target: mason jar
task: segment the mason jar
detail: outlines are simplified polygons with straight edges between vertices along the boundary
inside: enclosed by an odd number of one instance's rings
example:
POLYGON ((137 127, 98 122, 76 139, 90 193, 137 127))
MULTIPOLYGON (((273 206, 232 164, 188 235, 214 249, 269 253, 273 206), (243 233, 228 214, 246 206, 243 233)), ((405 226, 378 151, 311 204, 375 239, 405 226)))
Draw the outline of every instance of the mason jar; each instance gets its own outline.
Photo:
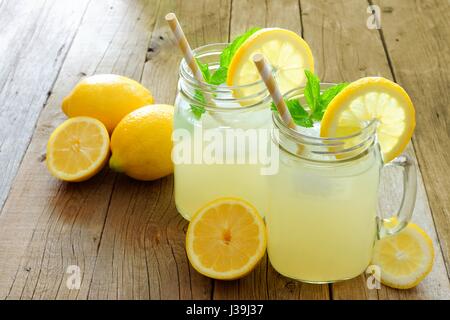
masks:
MULTIPOLYGON (((279 149, 279 170, 277 174, 268 176, 269 194, 269 208, 265 217, 267 230, 268 252, 270 263, 280 273, 290 278, 313 283, 326 283, 353 278, 364 272, 371 260, 373 246, 376 239, 399 232, 410 220, 415 201, 416 191, 416 170, 413 163, 404 155, 384 165, 376 137, 377 121, 368 122, 361 131, 346 137, 332 138, 319 138, 319 126, 309 129, 292 130, 285 125, 276 113, 273 119, 274 129, 273 142, 279 149), (402 169, 404 176, 404 194, 400 209, 396 215, 398 223, 393 229, 388 229, 384 219, 377 217, 378 191, 381 169, 386 166, 395 166, 402 169)), ((285 99, 298 98, 303 106, 307 106, 302 89, 295 89, 286 94, 285 99)), ((331 85, 324 84, 321 87, 322 91, 331 85)))
MULTIPOLYGON (((261 80, 244 86, 236 87, 229 87, 225 85, 213 85, 198 82, 193 76, 184 58, 180 66, 177 98, 175 104, 173 147, 175 201, 177 209, 185 219, 190 220, 194 213, 204 205, 219 198, 228 197, 243 199, 254 205, 262 216, 267 212, 267 188, 264 172, 272 157, 266 152, 269 145, 271 124, 270 97, 261 80)), ((227 44, 210 44, 194 50, 195 57, 203 63, 208 63, 211 71, 219 67, 220 55, 227 44)))

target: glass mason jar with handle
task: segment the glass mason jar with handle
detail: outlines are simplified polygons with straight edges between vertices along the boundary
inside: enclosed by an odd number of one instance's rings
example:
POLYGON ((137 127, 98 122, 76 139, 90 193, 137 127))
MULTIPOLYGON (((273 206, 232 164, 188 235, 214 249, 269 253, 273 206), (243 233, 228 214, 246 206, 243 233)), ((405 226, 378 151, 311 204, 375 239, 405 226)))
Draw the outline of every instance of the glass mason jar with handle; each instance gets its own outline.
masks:
MULTIPOLYGON (((180 66, 178 92, 175 104, 174 127, 174 147, 172 155, 174 162, 174 183, 176 207, 183 217, 189 220, 196 211, 209 202, 221 197, 235 197, 244 199, 253 204, 262 215, 267 211, 267 190, 265 177, 261 173, 262 167, 266 166, 270 158, 265 151, 270 144, 271 113, 270 108, 270 98, 262 80, 239 87, 229 87, 225 85, 212 85, 196 81, 184 59, 180 66)), ((227 44, 211 44, 194 50, 195 57, 202 62, 209 64, 211 71, 218 67, 221 53, 227 44)))
MULTIPOLYGON (((338 138, 319 138, 319 125, 314 128, 294 130, 287 127, 281 120, 276 113, 273 118, 275 134, 271 140, 280 149, 279 173, 266 177, 269 182, 269 209, 265 217, 268 237, 268 253, 271 264, 281 274, 301 281, 315 283, 326 283, 353 278, 364 272, 370 263, 374 241, 379 237, 395 234, 404 228, 410 219, 414 208, 416 192, 416 167, 404 154, 386 165, 383 162, 376 136, 377 121, 372 121, 359 132, 350 136, 338 138), (403 170, 404 178, 404 193, 400 208, 396 216, 398 224, 390 230, 385 224, 385 220, 377 216, 378 190, 381 169, 385 166, 396 166, 403 170)), ((307 105, 301 88, 286 93, 285 98, 298 98, 303 105, 307 105)), ((322 91, 331 85, 321 84, 322 91)))

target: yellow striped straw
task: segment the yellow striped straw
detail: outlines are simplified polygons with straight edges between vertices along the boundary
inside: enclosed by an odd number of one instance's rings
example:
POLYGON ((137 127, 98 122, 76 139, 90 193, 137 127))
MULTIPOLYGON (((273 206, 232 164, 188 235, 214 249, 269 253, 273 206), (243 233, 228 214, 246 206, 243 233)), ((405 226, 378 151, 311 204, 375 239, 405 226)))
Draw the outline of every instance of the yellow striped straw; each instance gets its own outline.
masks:
POLYGON ((262 54, 256 54, 253 56, 253 60, 268 90, 281 117, 283 121, 289 128, 293 129, 297 128, 291 116, 284 100, 274 78, 269 65, 262 54))
MULTIPOLYGON (((173 13, 168 13, 165 17, 165 19, 168 23, 173 33, 179 47, 184 57, 184 58, 192 72, 194 77, 199 83, 202 88, 206 91, 207 87, 204 83, 205 79, 204 79, 202 74, 195 59, 193 52, 181 27, 175 14, 173 13)), ((215 106, 215 102, 213 101, 210 93, 205 94, 205 98, 208 104, 215 106)))
POLYGON ((198 66, 194 57, 193 52, 181 27, 175 14, 173 13, 168 13, 165 17, 165 19, 168 23, 174 35, 178 45, 183 55, 185 60, 193 73, 195 79, 201 83, 204 81, 203 76, 198 66))

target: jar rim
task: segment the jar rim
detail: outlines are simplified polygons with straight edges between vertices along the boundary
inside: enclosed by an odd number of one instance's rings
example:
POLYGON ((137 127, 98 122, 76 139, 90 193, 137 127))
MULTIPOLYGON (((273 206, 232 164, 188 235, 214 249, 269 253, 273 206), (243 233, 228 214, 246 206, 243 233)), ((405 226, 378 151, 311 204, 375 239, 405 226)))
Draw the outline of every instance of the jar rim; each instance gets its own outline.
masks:
MULTIPOLYGON (((265 105, 270 102, 270 96, 266 87, 262 79, 251 83, 239 86, 224 86, 224 84, 216 85, 210 84, 204 81, 200 82, 194 77, 184 57, 181 61, 179 70, 181 80, 179 84, 181 93, 194 104, 200 105, 209 111, 218 112, 232 112, 237 110, 241 111, 258 108, 265 105), (213 97, 214 103, 210 103, 196 99, 195 92, 199 91, 206 95, 213 97), (236 90, 247 90, 252 91, 244 96, 236 98, 233 93, 236 90)), ((229 43, 212 43, 193 49, 194 57, 201 59, 207 57, 216 56, 215 62, 217 67, 219 60, 218 58, 223 50, 229 43)))
MULTIPOLYGON (((340 137, 321 137, 304 134, 297 131, 293 129, 288 127, 281 118, 278 113, 274 112, 272 116, 274 124, 276 125, 276 128, 281 129, 288 134, 293 137, 308 139, 315 141, 330 141, 328 142, 346 140, 358 137, 369 132, 375 133, 378 122, 378 120, 374 119, 370 121, 363 127, 358 131, 349 135, 344 136, 340 137)), ((305 88, 303 87, 298 87, 286 92, 283 96, 283 98, 288 99, 292 97, 295 93, 305 88)), ((336 83, 320 82, 321 89, 324 86, 330 87, 336 85, 336 83)))
MULTIPOLYGON (((277 144, 288 152, 297 157, 303 158, 314 161, 336 162, 347 161, 358 156, 373 145, 376 141, 376 131, 378 124, 378 120, 374 119, 365 124, 360 130, 352 134, 340 137, 324 137, 309 135, 290 128, 285 124, 278 113, 274 112, 272 116, 274 126, 273 130, 278 130, 279 134, 277 144), (286 138, 291 140, 291 144, 300 146, 306 151, 301 154, 291 151, 285 147, 286 138)), ((301 93, 304 91, 304 87, 298 87, 289 91, 282 96, 285 98, 291 98, 295 96, 300 98, 305 96, 301 93)), ((321 91, 336 84, 334 83, 320 83, 321 91)))
MULTIPOLYGON (((217 85, 210 84, 204 81, 198 81, 193 75, 184 57, 183 57, 180 64, 180 73, 183 77, 183 79, 187 81, 191 84, 197 86, 205 86, 206 88, 210 87, 215 89, 221 86, 217 85)), ((231 43, 213 43, 201 46, 196 48, 192 50, 195 58, 202 58, 202 51, 205 50, 204 55, 213 50, 213 48, 220 47, 224 48, 231 43)), ((242 89, 251 87, 257 85, 263 85, 264 83, 262 79, 258 79, 260 80, 254 82, 243 85, 237 86, 227 86, 227 89, 242 89)))

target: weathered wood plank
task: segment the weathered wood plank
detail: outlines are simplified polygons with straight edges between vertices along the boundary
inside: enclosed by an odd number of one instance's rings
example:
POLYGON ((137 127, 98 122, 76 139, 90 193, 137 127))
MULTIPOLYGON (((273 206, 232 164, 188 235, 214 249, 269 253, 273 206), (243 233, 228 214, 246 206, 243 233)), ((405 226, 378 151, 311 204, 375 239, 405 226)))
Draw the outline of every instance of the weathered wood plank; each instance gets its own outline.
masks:
MULTIPOLYGON (((393 78, 388 63, 378 31, 366 29, 366 21, 368 17, 366 11, 368 4, 361 1, 332 1, 322 2, 302 0, 301 4, 303 18, 304 36, 306 40, 312 46, 319 75, 325 81, 351 81, 364 76, 375 75, 381 75, 388 78, 393 78)), ((398 299, 437 298, 450 297, 450 288, 432 219, 422 179, 419 173, 418 184, 418 192, 415 211, 413 220, 425 229, 433 238, 436 250, 436 262, 432 273, 415 290, 400 291, 384 287, 380 290, 367 290, 366 280, 363 275, 355 279, 332 285, 333 299, 398 299)), ((382 203, 381 212, 388 216, 396 209, 399 202, 398 193, 402 190, 401 177, 390 170, 387 174, 382 175, 385 180, 382 186, 380 197, 382 203)), ((409 148, 408 153, 415 160, 413 149, 409 148)), ((407 89, 412 95, 414 100, 414 90, 407 89)), ((416 103, 416 109, 423 108, 416 103)), ((416 136, 422 133, 417 131, 416 136)), ((418 116, 418 122, 422 121, 418 116)))
POLYGON ((423 176, 435 224, 446 263, 448 276, 450 276, 450 182, 449 174, 450 170, 450 114, 449 110, 450 100, 449 90, 450 86, 450 2, 429 0, 413 2, 403 0, 394 2, 388 1, 379 1, 381 7, 390 7, 382 13, 382 28, 387 51, 391 60, 396 79, 410 94, 416 106, 417 118, 416 134, 413 139, 415 149, 423 176))
MULTIPOLYGON (((89 298, 125 298, 145 296, 151 299, 210 299, 212 283, 210 279, 202 276, 192 269, 186 256, 184 243, 187 223, 176 210, 173 198, 173 178, 169 177, 153 182, 138 182, 121 176, 114 188, 93 277, 89 298), (135 274, 141 272, 140 280, 135 274)), ((162 1, 156 14, 157 20, 150 43, 142 79, 142 83, 154 93, 156 102, 173 104, 178 78, 178 67, 181 57, 171 35, 164 17, 167 12, 175 12, 192 46, 196 47, 213 42, 227 41, 230 10, 230 1, 194 1, 172 2, 162 1)))
MULTIPOLYGON (((36 130, 8 198, 0 216, 0 299, 8 298, 37 299, 82 299, 88 297, 98 252, 116 175, 106 169, 90 181, 78 184, 63 183, 52 178, 47 171, 42 157, 48 137, 55 127, 65 118, 60 109, 61 100, 84 75, 111 72, 125 75, 139 80, 143 69, 147 47, 156 19, 156 9, 160 1, 129 1, 112 0, 91 2, 46 106, 39 119, 36 130), (69 276, 65 271, 69 265, 78 265, 81 270, 82 280, 80 290, 68 290, 65 283, 69 276)), ((107 287, 109 283, 97 283, 97 290, 107 287)), ((130 269, 130 265, 123 265, 120 267, 130 269)))
MULTIPOLYGON (((433 237, 437 251, 436 264, 432 273, 417 289, 399 292, 385 287, 378 291, 366 289, 364 276, 332 286, 331 298, 327 287, 302 284, 277 275, 266 258, 258 268, 244 279, 232 282, 213 281, 200 275, 189 266, 184 249, 184 237, 187 224, 176 211, 172 198, 173 182, 172 176, 152 183, 142 183, 105 170, 91 180, 80 184, 61 183, 50 177, 43 162, 46 142, 51 132, 64 118, 60 110, 61 100, 84 74, 114 72, 140 80, 153 91, 157 102, 173 103, 180 57, 170 38, 163 17, 169 11, 176 12, 193 46, 228 40, 252 26, 279 26, 303 32, 313 51, 320 76, 327 81, 353 80, 361 76, 378 74, 392 78, 379 33, 365 28, 367 3, 360 1, 319 2, 310 0, 293 1, 232 1, 161 1, 131 1, 109 0, 90 4, 58 77, 45 109, 41 113, 35 132, 0 217, 0 298, 44 299, 127 299, 251 298, 256 299, 382 299, 449 298, 449 284, 421 176, 414 219, 433 237), (71 265, 80 266, 82 277, 81 290, 68 290, 66 268, 71 265), (304 30, 301 30, 300 11, 303 15, 304 30)), ((444 193, 435 193, 448 186, 448 181, 438 181, 448 170, 445 155, 446 138, 442 132, 448 132, 446 110, 448 75, 444 72, 439 81, 433 80, 436 73, 428 71, 425 57, 433 56, 431 49, 443 47, 434 65, 448 65, 448 51, 444 45, 449 33, 436 27, 448 24, 441 14, 427 4, 414 7, 414 15, 425 14, 420 20, 421 29, 438 33, 425 42, 424 49, 413 55, 408 50, 414 38, 409 31, 407 1, 399 1, 398 7, 386 1, 390 8, 382 19, 388 51, 391 56, 395 75, 411 94, 418 110, 418 128, 414 140, 424 175, 428 174, 427 189, 442 220, 449 213, 444 193), (437 120, 440 131, 433 129, 432 138, 427 137, 428 127, 420 123, 423 117, 431 127, 437 120), (432 159, 433 168, 424 159, 425 152, 436 150, 437 156, 432 159), (411 77, 411 65, 418 64, 420 72, 411 77), (393 14, 399 11, 405 12, 401 19, 393 14), (436 111, 440 116, 436 118, 426 110, 436 111), (436 107, 434 103, 436 94, 441 94, 436 107), (419 74, 426 74, 425 82, 420 81, 419 74), (401 28, 394 22, 396 18, 402 21, 401 28), (407 51, 407 62, 400 61, 407 51)), ((383 212, 392 212, 398 202, 399 175, 390 171, 382 188, 383 212)), ((433 207, 444 248, 449 234, 446 222, 439 222, 433 207)), ((37 91, 46 93, 48 89, 35 86, 37 91)), ((408 151, 414 158, 414 150, 410 147, 408 151)), ((0 45, 0 55, 5 49, 0 45)), ((50 32, 50 24, 44 31, 50 32)), ((2 2, 0 14, 5 7, 2 2)))
MULTIPOLYGON (((261 264, 248 276, 240 280, 231 282, 216 281, 214 288, 214 299, 329 299, 328 285, 313 285, 297 282, 279 275, 270 265, 266 256, 261 264)), ((246 0, 244 1, 234 1, 232 5, 231 26, 230 34, 232 39, 236 36, 255 26, 264 27, 280 27, 285 28, 301 33, 301 26, 299 2, 294 0, 282 1, 268 1, 264 2, 255 0, 246 0)))
POLYGON ((66 2, 37 0, 32 2, 21 0, 2 2, 0 9, 0 152, 0 167, 2 174, 0 185, 0 208, 2 207, 9 191, 31 137, 40 112, 45 105, 46 101, 79 25, 88 2, 87 0, 66 2))

